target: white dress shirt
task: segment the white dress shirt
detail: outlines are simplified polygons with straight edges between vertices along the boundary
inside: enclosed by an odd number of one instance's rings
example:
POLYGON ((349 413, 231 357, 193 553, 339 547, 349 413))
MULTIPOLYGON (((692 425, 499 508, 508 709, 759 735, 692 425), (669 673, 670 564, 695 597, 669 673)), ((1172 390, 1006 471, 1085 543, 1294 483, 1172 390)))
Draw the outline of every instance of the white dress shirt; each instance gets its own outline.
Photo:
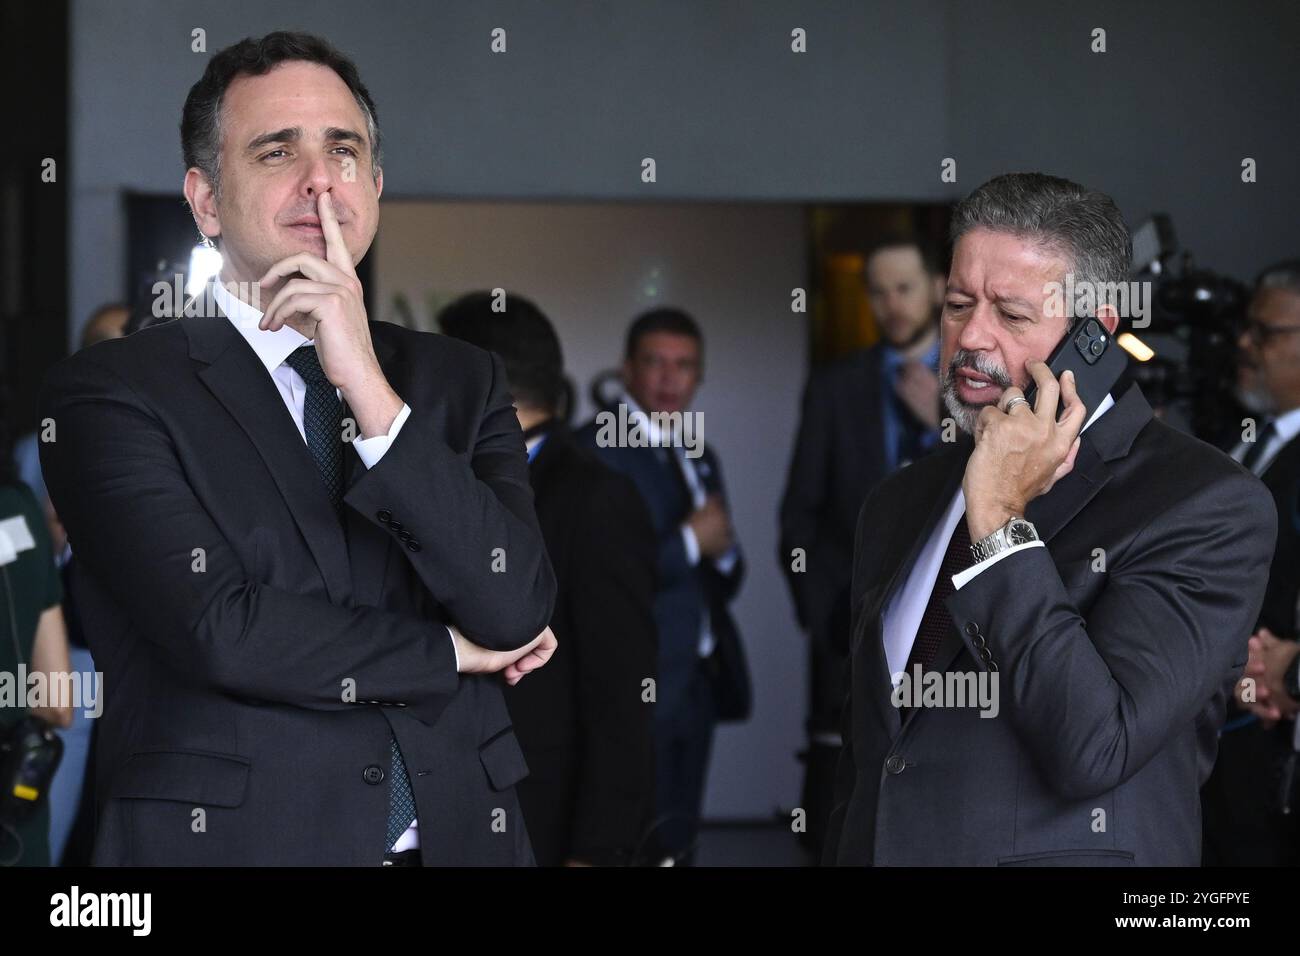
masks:
MULTIPOLYGON (((707 499, 707 491, 692 461, 685 453, 686 449, 679 443, 662 437, 662 432, 654 418, 644 412, 630 394, 624 393, 621 400, 628 406, 630 421, 633 415, 644 416, 644 426, 651 447, 662 447, 678 461, 692 497, 692 508, 697 509, 703 507, 707 499)), ((698 648, 698 656, 705 659, 712 654, 715 646, 715 639, 711 631, 709 607, 705 606, 703 611, 698 648)), ((702 558, 697 538, 689 523, 683 523, 680 528, 688 563, 696 567, 702 558)), ((712 560, 716 568, 724 575, 730 573, 739 557, 737 549, 734 545, 727 551, 712 560)))
MULTIPOLYGON (((883 637, 889 673, 895 686, 904 671, 948 545, 958 521, 963 519, 966 510, 963 490, 960 486, 913 565, 902 587, 897 589, 889 599, 883 617, 883 637)), ((1007 549, 953 576, 954 587, 959 589, 983 571, 1013 553, 1032 547, 1044 547, 1043 541, 1034 541, 1007 549)), ((1084 425, 1083 432, 1115 403, 1109 393, 1084 425)))
MULTIPOLYGON (((287 324, 274 332, 258 329, 263 313, 232 295, 219 279, 213 282, 213 293, 217 304, 254 351, 271 376, 305 443, 304 409, 307 383, 285 360, 298 348, 312 342, 287 324)), ((364 439, 359 435, 352 440, 353 447, 367 469, 373 467, 389 449, 410 414, 410 407, 404 404, 387 433, 364 439)), ((418 820, 413 822, 393 846, 394 851, 418 848, 418 820)))
MULTIPOLYGON (((1274 432, 1264 447, 1258 459, 1254 462, 1251 470, 1257 477, 1262 476, 1281 449, 1300 433, 1300 408, 1295 408, 1283 413, 1273 420, 1274 432)), ((1241 442, 1231 451, 1231 457, 1240 464, 1253 443, 1241 442)))

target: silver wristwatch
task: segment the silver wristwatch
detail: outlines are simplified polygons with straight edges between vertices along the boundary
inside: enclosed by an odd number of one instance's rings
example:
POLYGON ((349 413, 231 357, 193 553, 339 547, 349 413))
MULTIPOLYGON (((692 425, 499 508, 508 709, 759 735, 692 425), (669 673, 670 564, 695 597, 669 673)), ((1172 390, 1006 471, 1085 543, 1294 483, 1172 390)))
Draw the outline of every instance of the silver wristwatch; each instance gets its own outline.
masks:
POLYGON ((976 564, 1018 545, 1040 540, 1034 525, 1021 517, 1012 517, 1006 524, 970 546, 972 556, 976 564))

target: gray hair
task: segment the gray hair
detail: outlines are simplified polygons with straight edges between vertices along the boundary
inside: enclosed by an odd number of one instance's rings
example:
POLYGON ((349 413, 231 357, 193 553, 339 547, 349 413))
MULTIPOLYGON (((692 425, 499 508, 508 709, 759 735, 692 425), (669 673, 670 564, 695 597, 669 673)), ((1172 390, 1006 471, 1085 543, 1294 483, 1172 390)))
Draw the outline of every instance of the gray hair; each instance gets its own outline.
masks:
POLYGON ((1261 272, 1256 281, 1256 291, 1267 289, 1282 289, 1300 294, 1300 259, 1292 259, 1273 264, 1261 272))
POLYGON ((1110 197, 1068 180, 1039 173, 1014 173, 998 176, 985 183, 956 205, 950 228, 950 239, 953 245, 970 230, 982 228, 1029 239, 1064 255, 1076 284, 1087 280, 1096 291, 1096 304, 1116 306, 1117 288, 1130 279, 1132 260, 1132 240, 1118 207, 1110 197))

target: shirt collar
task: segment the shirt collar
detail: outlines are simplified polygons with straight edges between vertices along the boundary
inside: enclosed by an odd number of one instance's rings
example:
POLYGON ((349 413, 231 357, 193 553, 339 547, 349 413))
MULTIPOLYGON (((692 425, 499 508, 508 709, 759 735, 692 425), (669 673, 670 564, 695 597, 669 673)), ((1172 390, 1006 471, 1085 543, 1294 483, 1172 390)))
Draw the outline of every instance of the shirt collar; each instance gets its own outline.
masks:
POLYGON ((1289 443, 1300 431, 1300 406, 1281 414, 1274 419, 1273 423, 1277 436, 1283 444, 1289 443))
POLYGON ((1099 417, 1115 404, 1112 394, 1108 393, 1091 414, 1080 433, 1087 430, 1099 417))
POLYGON ((541 447, 548 437, 548 433, 542 432, 527 439, 525 444, 526 448, 527 458, 530 463, 534 461, 541 447))
POLYGON ((624 391, 620 400, 628 407, 628 416, 630 421, 634 415, 641 417, 651 446, 658 447, 662 444, 661 439, 662 431, 659 427, 656 417, 646 413, 628 392, 624 391))
MULTIPOLYGON (((883 357, 886 368, 892 369, 902 366, 908 361, 901 351, 888 344, 883 344, 883 357)), ((927 351, 921 358, 922 363, 933 369, 937 369, 940 345, 938 336, 927 351)))
POLYGON ((248 343, 269 372, 274 372, 297 348, 311 341, 287 324, 274 331, 260 330, 258 325, 264 313, 237 298, 228 291, 219 278, 213 280, 213 293, 215 301, 240 334, 248 343))

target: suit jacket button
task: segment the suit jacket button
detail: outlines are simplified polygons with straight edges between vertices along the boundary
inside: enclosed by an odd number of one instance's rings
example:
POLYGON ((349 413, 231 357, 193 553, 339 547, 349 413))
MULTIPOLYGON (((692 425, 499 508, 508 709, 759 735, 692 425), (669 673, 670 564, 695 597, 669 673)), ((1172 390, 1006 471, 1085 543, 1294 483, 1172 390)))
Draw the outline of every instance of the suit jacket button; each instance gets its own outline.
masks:
POLYGON ((978 648, 982 650, 986 647, 986 642, 982 635, 976 634, 973 640, 973 644, 978 648))
POLYGON ((889 774, 896 775, 902 773, 905 767, 905 760, 901 756, 895 755, 891 755, 886 761, 885 768, 889 774))
POLYGON ((412 552, 417 552, 421 550, 421 544, 416 540, 412 539, 407 541, 406 544, 407 549, 412 552))
POLYGON ((384 780, 385 776, 384 770, 379 765, 371 765, 366 767, 363 773, 363 778, 367 784, 374 785, 378 785, 384 780))
POLYGON ((987 664, 991 659, 991 654, 986 647, 982 647, 979 652, 980 658, 987 664))
POLYGON ((391 511, 385 510, 379 510, 376 515, 377 519, 382 523, 388 524, 392 519, 391 511))
MULTIPOLYGON (((413 536, 409 531, 401 530, 396 533, 399 539, 405 542, 411 540, 413 536)), ((395 523, 391 526, 395 529, 397 524, 395 523)))
POLYGON ((402 530, 404 526, 400 522, 396 520, 392 520, 387 523, 392 531, 397 532, 402 530))
POLYGON ((965 626, 964 630, 967 635, 972 637, 976 636, 980 633, 978 625, 974 622, 968 622, 965 626))

